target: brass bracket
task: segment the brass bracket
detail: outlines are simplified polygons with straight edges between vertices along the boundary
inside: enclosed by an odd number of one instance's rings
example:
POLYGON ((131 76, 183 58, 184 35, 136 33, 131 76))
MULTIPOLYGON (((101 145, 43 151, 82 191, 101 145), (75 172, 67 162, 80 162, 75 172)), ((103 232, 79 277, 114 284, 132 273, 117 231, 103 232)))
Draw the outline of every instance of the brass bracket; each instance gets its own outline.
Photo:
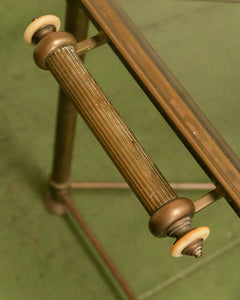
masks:
POLYGON ((77 56, 81 56, 83 55, 87 52, 100 46, 106 43, 107 42, 107 38, 103 31, 101 31, 96 35, 94 36, 84 40, 78 43, 77 42, 77 46, 76 53, 79 55, 77 56))
POLYGON ((225 192, 221 186, 217 186, 215 189, 209 192, 202 197, 195 201, 194 202, 195 209, 195 213, 198 212, 204 208, 208 206, 216 201, 221 198, 224 197, 225 193, 225 192))

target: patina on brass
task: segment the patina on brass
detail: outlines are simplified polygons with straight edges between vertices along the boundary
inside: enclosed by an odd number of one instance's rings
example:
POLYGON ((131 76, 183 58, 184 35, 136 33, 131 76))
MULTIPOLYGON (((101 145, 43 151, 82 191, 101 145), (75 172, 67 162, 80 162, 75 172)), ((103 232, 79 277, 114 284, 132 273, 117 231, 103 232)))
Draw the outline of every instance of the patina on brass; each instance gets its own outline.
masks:
MULTIPOLYGON (((183 236, 191 231, 191 220, 194 215, 195 211, 195 207, 193 202, 186 198, 180 198, 170 201, 165 204, 152 215, 149 222, 149 228, 153 235, 157 236, 162 238, 167 236, 171 237, 176 238, 176 242, 183 237, 183 236)), ((185 255, 195 256, 197 258, 201 258, 202 254, 203 239, 199 239, 194 241, 189 244, 182 250, 182 254, 185 255)))
MULTIPOLYGON (((153 235, 160 237, 164 237, 168 235, 174 237, 179 238, 179 234, 173 234, 172 230, 168 230, 175 224, 180 222, 179 221, 187 219, 191 219, 194 215, 195 209, 194 205, 192 201, 186 198, 180 198, 170 201, 165 204, 152 215, 149 222, 149 228, 153 235)), ((188 227, 183 229, 184 225, 178 226, 178 232, 181 232, 180 235, 186 233, 190 228, 190 222, 188 227)))
POLYGON ((34 51, 34 58, 35 62, 39 68, 48 70, 47 64, 48 58, 55 52, 59 49, 66 47, 72 47, 76 50, 77 42, 76 38, 71 34, 66 32, 51 32, 49 33, 45 32, 45 35, 40 36, 42 37, 40 41, 37 44, 34 51))
POLYGON ((118 169, 138 198, 148 213, 152 215, 163 210, 165 213, 158 218, 155 217, 149 222, 153 225, 149 227, 155 232, 160 231, 155 235, 162 236, 167 235, 179 238, 190 230, 190 221, 187 227, 185 220, 191 219, 194 213, 194 205, 189 199, 179 199, 174 191, 155 165, 149 158, 136 138, 130 131, 108 100, 77 55, 76 50, 76 42, 69 33, 55 33, 41 35, 41 39, 38 43, 33 54, 37 65, 44 69, 48 68, 71 99, 74 105, 118 169), (165 209, 169 207, 173 209, 165 209), (164 215, 168 217, 160 217, 164 215))
POLYGON ((51 25, 45 26, 44 26, 36 31, 33 36, 32 38, 32 42, 35 44, 39 44, 38 43, 42 38, 48 34, 51 34, 52 32, 56 32, 56 28, 55 26, 50 24, 51 25))
MULTIPOLYGON (((149 226, 154 235, 161 237, 168 235, 179 239, 190 230, 190 223, 195 211, 195 207, 199 210, 211 203, 221 196, 225 196, 238 213, 239 200, 238 185, 237 181, 240 177, 238 169, 239 163, 234 154, 221 137, 197 107, 161 61, 156 62, 157 57, 114 1, 102 0, 95 1, 93 6, 92 0, 82 0, 81 2, 97 26, 103 30, 96 37, 78 43, 74 36, 65 32, 55 32, 50 23, 36 32, 34 40, 37 44, 34 53, 35 62, 41 69, 49 69, 72 101, 76 109, 81 115, 129 185, 151 217, 149 226), (189 199, 180 199, 160 172, 146 154, 140 144, 124 123, 89 73, 81 60, 77 56, 77 52, 83 53, 100 45, 108 40, 110 44, 123 60, 154 103, 183 141, 210 177, 219 187, 198 201, 195 205, 189 199), (161 82, 161 86, 156 85, 157 80, 161 82), (227 171, 223 170, 223 165, 227 166, 227 171), (102 14, 104 10, 104 19, 102 14)), ((194 248, 199 249, 196 245, 182 252, 194 253, 194 248)), ((51 188, 56 189, 58 183, 50 184, 51 188)), ((58 199, 57 193, 53 198, 58 199)), ((201 256, 195 253, 196 258, 201 256)))
MULTIPOLYGON (((90 128, 139 199, 151 217, 149 227, 152 233, 157 237, 171 236, 179 239, 191 230, 190 225, 194 213, 212 203, 222 196, 226 198, 238 214, 240 210, 239 160, 195 104, 154 51, 143 38, 139 32, 114 0, 68 0, 66 29, 75 36, 63 32, 54 33, 55 29, 51 24, 38 30, 32 40, 37 44, 34 55, 36 63, 41 69, 49 69, 62 87, 60 94, 54 160, 52 173, 49 182, 49 193, 46 199, 46 205, 53 213, 62 214, 68 210, 72 212, 101 255, 102 249, 94 242, 95 238, 81 219, 69 197, 69 189, 71 185, 69 178, 76 117, 76 108, 85 120, 90 128), (175 131, 215 184, 217 188, 200 199, 193 204, 189 199, 179 198, 169 184, 147 156, 138 142, 119 117, 76 54, 81 55, 107 41, 133 75, 154 104, 175 131), (98 35, 90 39, 86 39, 88 19, 85 11, 100 30, 98 35), (105 106, 103 110, 99 110, 90 103, 93 95, 99 101, 103 101, 105 106), (131 154, 129 160, 124 154, 131 154), (115 130, 119 125, 122 130, 115 130), (83 86, 84 81, 88 87, 83 86), (95 119, 99 124, 94 123, 95 119)), ((119 274, 107 256, 102 251, 102 257, 131 300, 136 298, 119 274)), ((200 258, 203 239, 198 239, 187 246, 181 253, 200 258)))
POLYGON ((106 34, 105 36, 104 32, 100 31, 98 34, 83 41, 78 43, 77 46, 76 52, 80 57, 87 52, 96 48, 106 43, 107 41, 106 34))
POLYGON ((99 30, 103 30, 109 41, 109 44, 122 61, 155 106, 163 116, 215 185, 220 185, 225 191, 224 197, 240 217, 240 160, 219 133, 210 122, 191 97, 186 91, 149 43, 144 38, 141 33, 124 11, 121 8, 115 0, 76 0, 77 3, 83 5, 90 18, 99 30))

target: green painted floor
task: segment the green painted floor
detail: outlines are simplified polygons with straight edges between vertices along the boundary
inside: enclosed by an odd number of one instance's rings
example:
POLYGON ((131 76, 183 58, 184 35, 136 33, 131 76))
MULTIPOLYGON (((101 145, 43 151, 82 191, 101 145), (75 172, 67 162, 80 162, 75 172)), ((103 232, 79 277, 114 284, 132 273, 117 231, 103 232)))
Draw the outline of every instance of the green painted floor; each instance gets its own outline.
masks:
MULTIPOLYGON (((0 197, 0 300, 59 300, 126 299, 78 227, 70 217, 56 217, 47 213, 42 203, 46 190, 46 182, 51 168, 52 152, 58 87, 48 72, 39 69, 33 64, 32 54, 33 48, 24 44, 22 36, 25 28, 34 17, 51 13, 64 18, 65 2, 57 0, 41 0, 10 1, 2 0, 0 6, 1 29, 0 64, 1 68, 0 85, 0 172, 1 176, 0 197)), ((227 203, 222 200, 195 216, 193 226, 205 225, 210 227, 211 234, 204 247, 204 256, 198 261, 188 257, 176 259, 170 257, 171 239, 155 239, 147 230, 148 216, 130 191, 86 191, 73 191, 76 204, 135 292, 141 300, 190 299, 240 299, 239 277, 240 249, 239 220, 227 203)), ((238 155, 240 154, 239 119, 240 107, 240 52, 240 3, 225 3, 200 1, 154 0, 143 1, 133 0, 119 0, 120 3, 156 50, 238 155)), ((118 60, 106 45, 87 55, 87 65, 100 85, 168 180, 172 182, 206 182, 208 179, 118 60)), ((120 176, 81 120, 79 118, 72 173, 73 180, 90 180, 121 180, 120 176)), ((195 200, 205 192, 182 192, 178 194, 195 200)), ((91 27, 90 34, 95 32, 91 27)))

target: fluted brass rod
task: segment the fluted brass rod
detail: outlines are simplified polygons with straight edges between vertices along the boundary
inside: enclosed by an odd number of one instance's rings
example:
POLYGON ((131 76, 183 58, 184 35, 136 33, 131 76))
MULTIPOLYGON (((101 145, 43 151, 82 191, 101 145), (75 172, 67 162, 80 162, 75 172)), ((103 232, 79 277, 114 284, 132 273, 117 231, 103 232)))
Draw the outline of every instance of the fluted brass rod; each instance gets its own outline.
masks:
POLYGON ((81 115, 91 130, 112 160, 128 184, 137 196, 149 214, 150 216, 165 203, 169 201, 177 198, 177 195, 154 164, 146 154, 142 147, 135 137, 130 131, 94 80, 79 57, 77 55, 73 47, 69 46, 60 49, 54 52, 47 61, 47 67, 73 102, 74 106, 81 115))

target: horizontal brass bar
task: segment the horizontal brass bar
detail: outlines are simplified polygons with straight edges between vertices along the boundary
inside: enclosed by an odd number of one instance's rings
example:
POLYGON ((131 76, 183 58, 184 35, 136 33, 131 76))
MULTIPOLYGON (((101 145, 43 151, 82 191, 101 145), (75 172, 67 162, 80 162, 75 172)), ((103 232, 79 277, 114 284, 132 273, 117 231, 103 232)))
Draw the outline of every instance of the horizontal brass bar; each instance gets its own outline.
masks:
MULTIPOLYGON (((129 189, 129 185, 127 183, 121 182, 74 182, 70 183, 70 188, 77 189, 129 189)), ((173 189, 180 190, 210 190, 214 188, 215 186, 211 183, 170 183, 170 185, 173 189)))

